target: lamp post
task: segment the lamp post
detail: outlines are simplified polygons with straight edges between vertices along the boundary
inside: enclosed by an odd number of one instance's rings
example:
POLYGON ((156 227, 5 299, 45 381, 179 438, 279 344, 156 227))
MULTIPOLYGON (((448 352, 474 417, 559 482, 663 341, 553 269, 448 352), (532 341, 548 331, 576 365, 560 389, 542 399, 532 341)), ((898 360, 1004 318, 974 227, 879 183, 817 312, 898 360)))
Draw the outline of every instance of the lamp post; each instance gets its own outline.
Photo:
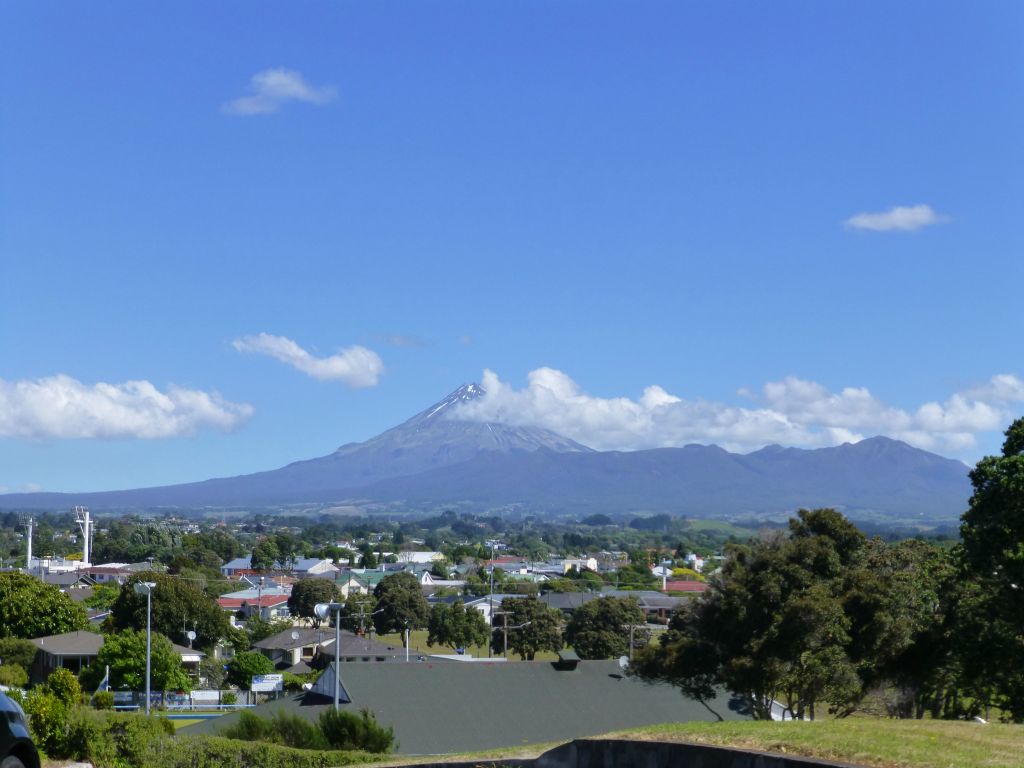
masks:
POLYGON ((343 603, 333 602, 316 604, 314 611, 318 618, 322 620, 327 619, 333 611, 335 618, 335 664, 334 697, 334 710, 337 712, 340 708, 340 646, 341 642, 340 631, 340 612, 344 605, 343 603))
POLYGON ((147 617, 146 648, 145 697, 146 695, 145 708, 145 713, 149 716, 151 707, 151 600, 152 592, 157 584, 150 582, 135 582, 134 589, 137 594, 145 594, 147 598, 147 617))
MULTIPOLYGON (((494 615, 493 604, 494 582, 494 558, 495 548, 493 540, 491 543, 491 551, 490 572, 489 583, 488 606, 488 614, 491 633, 494 631, 494 615)), ((491 646, 489 641, 488 646, 488 658, 491 658, 492 654, 491 646)))

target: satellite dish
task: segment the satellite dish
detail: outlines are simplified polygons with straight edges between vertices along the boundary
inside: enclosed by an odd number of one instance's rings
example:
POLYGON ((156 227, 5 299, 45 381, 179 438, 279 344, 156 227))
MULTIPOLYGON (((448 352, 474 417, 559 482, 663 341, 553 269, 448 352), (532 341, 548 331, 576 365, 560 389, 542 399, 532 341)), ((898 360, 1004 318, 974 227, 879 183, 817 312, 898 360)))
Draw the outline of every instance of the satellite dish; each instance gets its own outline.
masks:
POLYGON ((186 634, 187 640, 191 641, 195 640, 197 636, 196 632, 192 630, 189 630, 186 634))
POLYGON ((298 631, 292 631, 291 634, 291 638, 293 641, 299 639, 300 635, 298 631))
POLYGON ((629 664, 629 660, 628 656, 622 656, 618 658, 618 662, 620 669, 625 670, 629 664))

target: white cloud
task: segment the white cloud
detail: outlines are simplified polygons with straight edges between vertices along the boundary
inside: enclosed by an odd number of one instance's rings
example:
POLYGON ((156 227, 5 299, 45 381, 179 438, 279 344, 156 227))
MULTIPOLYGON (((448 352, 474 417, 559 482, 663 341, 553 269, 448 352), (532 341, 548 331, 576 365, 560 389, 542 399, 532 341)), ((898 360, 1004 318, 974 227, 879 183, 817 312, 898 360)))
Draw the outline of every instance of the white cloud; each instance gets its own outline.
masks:
POLYGON ((100 383, 87 385, 69 376, 62 374, 35 380, 7 381, 0 379, 0 437, 29 438, 168 438, 192 435, 205 426, 228 432, 250 418, 253 410, 250 405, 227 402, 219 394, 170 386, 163 392, 146 380, 130 381, 118 384, 100 383))
POLYGON ((587 394, 567 374, 549 367, 531 371, 526 388, 516 390, 488 369, 482 377, 485 396, 460 407, 459 418, 545 427, 598 449, 629 450, 713 442, 731 450, 746 451, 774 443, 803 447, 817 447, 858 441, 869 435, 887 435, 927 449, 959 453, 976 447, 976 434, 1001 429, 1014 417, 996 397, 1024 399, 1024 381, 1012 375, 995 376, 983 387, 950 396, 945 402, 928 402, 911 411, 887 405, 864 387, 846 387, 835 393, 821 384, 793 377, 766 383, 759 394, 740 389, 741 395, 756 400, 755 407, 743 407, 698 398, 686 399, 671 394, 658 385, 647 387, 639 399, 598 397, 587 394))
POLYGON ((260 71, 251 78, 249 86, 251 93, 223 104, 221 109, 228 114, 243 116, 274 114, 287 102, 297 101, 319 105, 325 104, 333 100, 337 94, 336 88, 332 86, 315 87, 306 82, 299 72, 282 68, 275 68, 260 71))
POLYGON ((315 357, 292 340, 282 336, 261 333, 254 336, 246 336, 233 340, 232 345, 238 351, 269 356, 319 380, 340 381, 353 388, 362 388, 376 385, 383 370, 383 361, 374 351, 358 345, 348 347, 329 357, 315 357))
POLYGON ((884 212, 872 213, 866 212, 858 213, 845 221, 845 226, 852 229, 874 231, 878 232, 887 231, 914 231, 924 227, 941 223, 948 221, 948 217, 936 213, 929 205, 921 204, 913 206, 896 206, 884 212))

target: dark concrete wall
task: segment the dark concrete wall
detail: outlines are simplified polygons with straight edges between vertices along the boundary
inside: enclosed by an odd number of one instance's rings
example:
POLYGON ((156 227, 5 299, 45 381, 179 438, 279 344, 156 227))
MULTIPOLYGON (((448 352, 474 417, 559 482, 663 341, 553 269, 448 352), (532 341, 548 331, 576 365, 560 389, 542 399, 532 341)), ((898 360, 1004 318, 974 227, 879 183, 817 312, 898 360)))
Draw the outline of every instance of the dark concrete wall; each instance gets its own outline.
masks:
POLYGON ((706 745, 650 741, 607 739, 577 740, 553 749, 535 759, 481 760, 468 762, 444 763, 422 762, 404 768, 837 768, 858 768, 850 764, 706 745))
POLYGON ((704 745, 651 741, 594 739, 575 741, 552 750, 538 757, 534 768, 807 768, 854 768, 848 764, 704 745))

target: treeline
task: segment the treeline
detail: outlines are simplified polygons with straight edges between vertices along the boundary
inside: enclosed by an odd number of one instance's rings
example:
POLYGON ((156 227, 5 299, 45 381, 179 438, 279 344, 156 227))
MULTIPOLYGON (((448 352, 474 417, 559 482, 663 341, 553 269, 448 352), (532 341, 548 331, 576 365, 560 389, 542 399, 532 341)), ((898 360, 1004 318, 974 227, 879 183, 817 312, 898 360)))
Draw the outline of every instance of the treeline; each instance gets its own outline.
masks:
POLYGON ((723 686, 743 697, 756 717, 767 718, 780 707, 796 718, 813 717, 825 707, 831 715, 846 716, 872 702, 880 702, 891 717, 961 718, 994 716, 1024 722, 1024 418, 1008 428, 1002 455, 983 459, 970 474, 974 492, 962 521, 960 545, 950 548, 913 539, 893 544, 867 537, 835 510, 801 511, 787 531, 748 543, 728 545, 726 563, 707 594, 674 617, 660 643, 643 653, 632 670, 643 677, 670 681, 698 699, 709 700, 716 686, 723 686))

